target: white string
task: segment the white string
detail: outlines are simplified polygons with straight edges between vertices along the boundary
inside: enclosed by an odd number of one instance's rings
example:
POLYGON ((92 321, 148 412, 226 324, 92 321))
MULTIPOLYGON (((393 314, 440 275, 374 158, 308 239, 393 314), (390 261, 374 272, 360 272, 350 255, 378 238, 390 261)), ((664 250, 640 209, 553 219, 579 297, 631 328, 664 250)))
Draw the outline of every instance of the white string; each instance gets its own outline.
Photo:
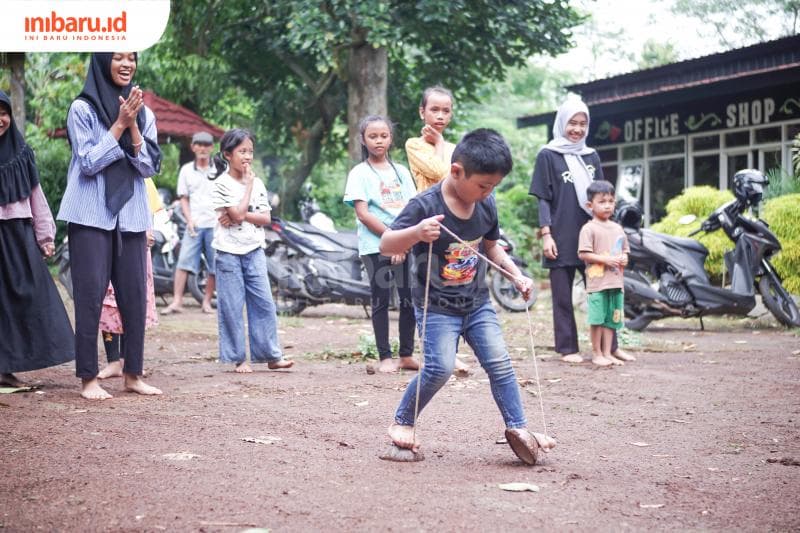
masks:
POLYGON ((417 421, 419 409, 419 403, 422 374, 424 368, 425 356, 425 346, 429 293, 431 274, 432 254, 433 242, 429 242, 427 262, 427 267, 426 282, 424 294, 423 315, 421 333, 421 359, 417 375, 414 421, 412 436, 412 442, 416 444, 416 437, 417 421))
MULTIPOLYGON (((534 342, 532 320, 528 306, 525 306, 526 314, 528 322, 529 336, 534 365, 537 390, 542 418, 543 429, 546 436, 548 436, 539 375, 534 342)), ((441 223, 440 227, 450 235, 490 265, 503 274, 512 279, 520 279, 507 270, 492 261, 441 223)), ((426 288, 425 313, 427 310, 427 292, 430 281, 430 256, 431 250, 429 247, 429 261, 428 278, 426 288)))

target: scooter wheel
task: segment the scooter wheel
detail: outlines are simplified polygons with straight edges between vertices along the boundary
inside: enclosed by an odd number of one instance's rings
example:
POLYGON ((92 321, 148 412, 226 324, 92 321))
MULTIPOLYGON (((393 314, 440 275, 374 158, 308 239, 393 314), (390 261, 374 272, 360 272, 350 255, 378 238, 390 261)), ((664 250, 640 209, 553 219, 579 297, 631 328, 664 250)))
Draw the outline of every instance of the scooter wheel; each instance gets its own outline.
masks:
POLYGON ((785 290, 774 272, 768 272, 759 279, 758 287, 764 304, 780 323, 788 327, 800 327, 800 312, 792 296, 785 290))

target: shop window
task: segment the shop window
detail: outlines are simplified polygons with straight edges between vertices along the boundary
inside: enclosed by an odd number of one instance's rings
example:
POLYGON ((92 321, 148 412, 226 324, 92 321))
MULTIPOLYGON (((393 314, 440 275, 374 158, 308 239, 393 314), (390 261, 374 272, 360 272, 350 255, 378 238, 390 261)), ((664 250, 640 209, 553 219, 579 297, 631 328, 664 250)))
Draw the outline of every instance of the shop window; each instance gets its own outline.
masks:
POLYGON ((792 141, 796 136, 800 134, 800 123, 793 124, 789 124, 787 127, 787 140, 792 141))
POLYGON ((610 162, 614 162, 618 160, 617 148, 611 148, 609 149, 598 149, 597 152, 600 158, 603 163, 610 162))
POLYGON ((693 164, 694 186, 708 185, 714 188, 719 188, 720 164, 720 159, 718 154, 713 155, 693 156, 693 164))
POLYGON ((728 188, 731 189, 733 185, 732 180, 733 175, 740 170, 750 168, 749 158, 747 153, 743 153, 741 154, 730 154, 727 156, 728 170, 728 188))
POLYGON ((725 147, 748 146, 750 143, 750 133, 748 129, 743 131, 729 133, 725 134, 725 147))
POLYGON ((684 142, 683 138, 678 140, 660 142, 656 142, 648 144, 648 153, 649 157, 678 154, 682 154, 684 150, 684 142))
POLYGON ((775 127, 763 128, 755 130, 755 140, 756 144, 761 144, 781 141, 781 129, 780 125, 775 127))
POLYGON ((649 163, 649 188, 650 210, 649 223, 657 222, 666 215, 666 206, 669 201, 683 191, 685 182, 683 158, 654 161, 649 163))
POLYGON ((622 159, 625 160, 639 159, 643 158, 644 152, 643 145, 639 144, 637 145, 631 145, 622 147, 622 159))
POLYGON ((774 150, 763 150, 762 154, 763 160, 761 170, 767 173, 774 170, 780 171, 782 164, 782 155, 780 149, 776 149, 774 150))
POLYGON ((642 164, 628 164, 621 167, 620 175, 617 180, 616 190, 618 199, 629 202, 634 201, 639 202, 641 193, 643 177, 643 168, 642 164))
POLYGON ((719 135, 709 135, 705 136, 694 137, 692 140, 692 145, 693 151, 701 151, 706 150, 719 149, 720 145, 720 139, 719 135))
POLYGON ((606 180, 612 183, 616 183, 618 175, 618 166, 614 164, 615 165, 603 165, 602 168, 603 175, 606 180))

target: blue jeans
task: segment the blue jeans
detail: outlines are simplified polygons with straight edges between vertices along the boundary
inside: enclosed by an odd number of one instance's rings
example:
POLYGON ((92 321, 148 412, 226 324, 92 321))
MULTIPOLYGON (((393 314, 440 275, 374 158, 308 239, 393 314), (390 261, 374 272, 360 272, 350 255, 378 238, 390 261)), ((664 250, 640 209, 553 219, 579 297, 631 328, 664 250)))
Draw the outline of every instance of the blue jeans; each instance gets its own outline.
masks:
MULTIPOLYGON (((440 388, 449 380, 454 368, 459 336, 463 334, 467 343, 471 346, 481 365, 488 375, 493 396, 503 418, 507 428, 523 428, 527 425, 516 377, 507 349, 503 340, 501 327, 491 303, 488 302, 466 316, 457 316, 428 312, 426 334, 424 340, 424 367, 422 372, 419 405, 420 413, 440 388)), ((420 377, 416 376, 409 384, 395 414, 395 423, 410 426, 415 424, 414 415, 417 388, 420 377)), ((420 337, 422 339, 422 308, 416 307, 416 314, 420 337)))
POLYGON ((215 250, 211 245, 215 228, 211 228, 196 228, 196 235, 193 236, 186 230, 181 241, 181 247, 178 262, 176 268, 181 269, 196 274, 200 271, 201 254, 205 254, 209 274, 214 276, 215 270, 215 250))
POLYGON ((267 271, 265 253, 260 247, 246 254, 240 255, 218 251, 216 257, 217 302, 219 337, 219 357, 221 362, 240 364, 246 360, 243 309, 246 303, 251 363, 261 363, 281 360, 282 355, 277 333, 277 320, 276 309, 271 293, 267 271))

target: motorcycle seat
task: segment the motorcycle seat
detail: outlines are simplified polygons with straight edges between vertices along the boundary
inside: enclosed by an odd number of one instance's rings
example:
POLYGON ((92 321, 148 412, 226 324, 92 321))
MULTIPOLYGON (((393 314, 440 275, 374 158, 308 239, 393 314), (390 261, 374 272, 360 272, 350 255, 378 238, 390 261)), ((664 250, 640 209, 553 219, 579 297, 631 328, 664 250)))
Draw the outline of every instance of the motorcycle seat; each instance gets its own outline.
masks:
POLYGON ((659 239, 666 242, 669 242, 680 247, 703 254, 707 254, 709 252, 704 245, 698 241, 690 238, 680 237, 654 232, 647 230, 642 230, 645 234, 644 240, 649 239, 659 239))

